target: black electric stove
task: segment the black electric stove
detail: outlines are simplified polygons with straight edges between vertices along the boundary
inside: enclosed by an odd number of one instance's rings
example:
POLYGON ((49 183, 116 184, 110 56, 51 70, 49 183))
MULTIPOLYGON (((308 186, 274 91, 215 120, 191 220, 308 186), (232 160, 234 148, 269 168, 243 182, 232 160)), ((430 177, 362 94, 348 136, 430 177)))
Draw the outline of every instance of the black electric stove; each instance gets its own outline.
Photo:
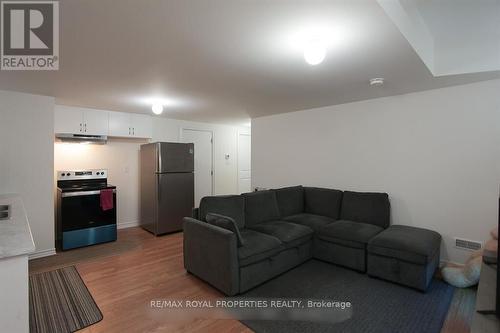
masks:
POLYGON ((107 183, 107 170, 100 169, 98 170, 60 171, 57 172, 57 182, 58 190, 57 201, 56 240, 58 249, 64 250, 116 240, 116 186, 107 183), (111 191, 112 195, 112 207, 103 207, 101 197, 111 191))

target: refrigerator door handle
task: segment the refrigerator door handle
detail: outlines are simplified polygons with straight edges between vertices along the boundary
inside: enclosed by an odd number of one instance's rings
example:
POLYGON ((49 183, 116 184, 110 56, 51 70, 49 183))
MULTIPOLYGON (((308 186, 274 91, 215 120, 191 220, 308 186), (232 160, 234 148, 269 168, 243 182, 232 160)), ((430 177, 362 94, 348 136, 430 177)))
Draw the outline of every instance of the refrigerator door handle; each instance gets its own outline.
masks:
POLYGON ((157 168, 156 172, 159 173, 161 172, 162 168, 162 158, 161 147, 159 143, 158 143, 156 148, 157 160, 157 168))
POLYGON ((157 183, 158 181, 157 188, 157 200, 158 204, 161 203, 161 190, 160 181, 158 178, 157 183))

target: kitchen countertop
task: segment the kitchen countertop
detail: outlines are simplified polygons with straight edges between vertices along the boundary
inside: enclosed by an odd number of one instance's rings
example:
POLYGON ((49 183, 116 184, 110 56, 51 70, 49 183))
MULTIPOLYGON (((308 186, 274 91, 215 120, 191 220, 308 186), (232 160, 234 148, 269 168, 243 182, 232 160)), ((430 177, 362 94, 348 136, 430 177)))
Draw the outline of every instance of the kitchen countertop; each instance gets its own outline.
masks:
POLYGON ((35 251, 35 246, 23 202, 19 195, 13 194, 0 195, 0 205, 10 205, 10 219, 6 220, 0 220, 0 259, 22 255, 26 255, 35 251))

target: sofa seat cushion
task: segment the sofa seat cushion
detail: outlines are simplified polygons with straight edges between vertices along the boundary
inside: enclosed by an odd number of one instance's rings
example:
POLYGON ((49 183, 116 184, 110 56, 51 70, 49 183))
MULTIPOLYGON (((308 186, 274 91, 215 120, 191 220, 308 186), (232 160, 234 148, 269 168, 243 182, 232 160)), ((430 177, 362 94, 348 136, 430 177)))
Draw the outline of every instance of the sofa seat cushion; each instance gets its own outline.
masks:
POLYGON ((247 229, 242 229, 240 232, 243 239, 245 240, 244 245, 238 248, 238 257, 240 266, 244 266, 255 263, 275 255, 285 249, 282 242, 277 238, 270 235, 247 229))
POLYGON ((297 224, 284 221, 270 221, 256 225, 249 227, 253 230, 267 234, 277 238, 283 243, 287 248, 294 247, 307 241, 311 239, 313 234, 313 230, 309 227, 297 224))
POLYGON ((389 198, 387 193, 381 193, 359 192, 345 191, 343 195, 340 219, 372 224, 385 228, 389 227, 390 221, 390 205, 389 198))
POLYGON ((304 212, 307 213, 329 217, 335 219, 335 220, 339 218, 342 198, 342 191, 333 189, 320 188, 312 187, 304 187, 304 201, 305 199, 304 212))
POLYGON ((199 219, 206 222, 206 215, 210 213, 218 214, 230 217, 234 220, 239 228, 243 228, 245 224, 245 211, 244 209, 245 201, 243 197, 238 195, 229 195, 225 196, 211 196, 203 197, 200 202, 199 211, 199 219))
POLYGON ((297 214, 285 217, 283 220, 298 224, 307 226, 316 231, 328 224, 335 222, 335 220, 331 218, 323 216, 305 213, 297 214))
POLYGON ((375 236, 384 230, 383 228, 370 224, 356 222, 344 220, 340 220, 330 224, 326 225, 318 231, 317 236, 320 239, 347 246, 357 248, 364 249, 369 241, 375 236))
POLYGON ((281 216, 288 216, 301 213, 304 211, 304 188, 301 186, 296 186, 292 187, 287 187, 274 190, 276 194, 277 201, 279 208, 281 216))
POLYGON ((434 231, 415 227, 400 225, 393 225, 372 239, 368 245, 368 252, 387 257, 398 259, 412 263, 419 264, 426 264, 432 260, 440 249, 441 235, 434 231))
POLYGON ((241 196, 245 199, 245 226, 251 226, 260 223, 268 221, 277 220, 280 218, 280 214, 276 197, 276 192, 268 190, 263 190, 265 191, 260 191, 245 193, 241 196))

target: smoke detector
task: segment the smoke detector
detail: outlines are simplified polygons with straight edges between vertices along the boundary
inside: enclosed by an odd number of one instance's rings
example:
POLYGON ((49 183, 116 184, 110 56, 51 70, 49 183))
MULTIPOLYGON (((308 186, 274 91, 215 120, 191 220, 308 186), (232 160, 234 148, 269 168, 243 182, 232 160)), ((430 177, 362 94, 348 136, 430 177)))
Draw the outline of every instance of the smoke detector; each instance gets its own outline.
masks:
POLYGON ((374 86, 376 87, 383 86, 384 82, 384 78, 373 78, 369 80, 370 86, 374 86))

